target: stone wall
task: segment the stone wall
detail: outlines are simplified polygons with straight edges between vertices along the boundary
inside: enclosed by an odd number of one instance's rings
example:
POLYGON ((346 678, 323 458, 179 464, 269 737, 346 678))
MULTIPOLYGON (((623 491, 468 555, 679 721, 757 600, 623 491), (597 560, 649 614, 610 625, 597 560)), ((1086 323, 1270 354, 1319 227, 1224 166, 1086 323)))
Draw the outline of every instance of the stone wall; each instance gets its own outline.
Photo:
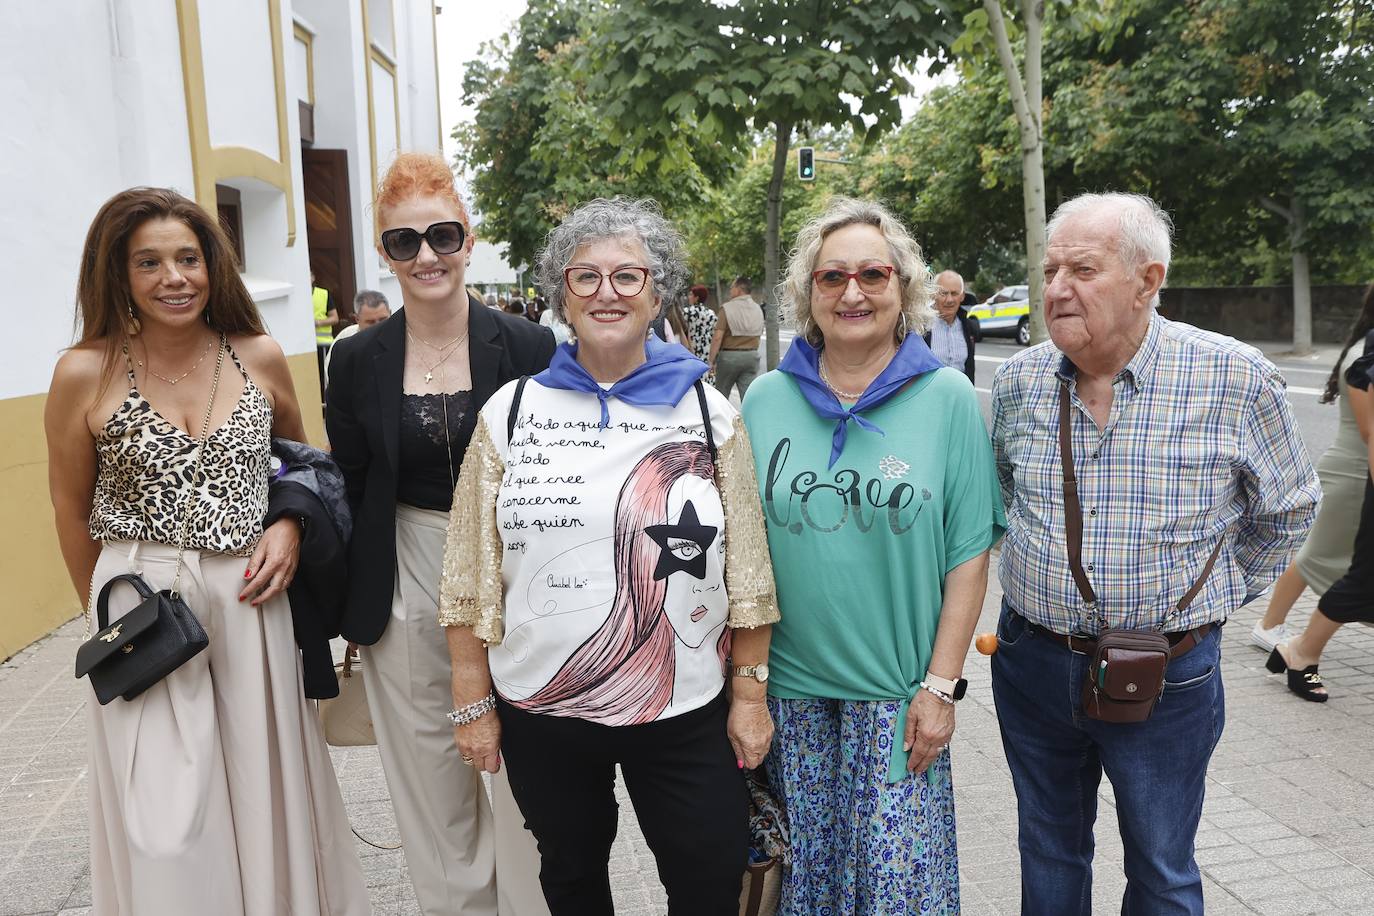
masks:
MULTIPOLYGON (((1162 290, 1160 312, 1167 317, 1244 340, 1259 341, 1284 341, 1292 339, 1292 287, 1179 287, 1162 290)), ((1337 344, 1343 342, 1359 309, 1364 290, 1361 286, 1312 286, 1313 343, 1337 344)))

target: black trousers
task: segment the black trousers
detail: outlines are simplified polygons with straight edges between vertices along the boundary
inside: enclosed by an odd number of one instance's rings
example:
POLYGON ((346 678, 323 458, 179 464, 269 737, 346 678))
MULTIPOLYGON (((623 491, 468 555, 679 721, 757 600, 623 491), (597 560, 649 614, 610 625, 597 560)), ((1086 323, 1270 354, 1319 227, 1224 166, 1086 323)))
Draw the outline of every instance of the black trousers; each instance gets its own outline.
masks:
POLYGON ((540 880, 552 916, 611 916, 614 912, 608 871, 609 855, 616 833, 618 807, 614 795, 614 766, 619 764, 643 834, 656 859, 659 876, 668 894, 670 916, 737 916, 742 876, 748 860, 748 794, 726 734, 727 704, 723 693, 702 708, 664 720, 640 725, 607 726, 576 718, 528 713, 499 700, 503 755, 512 791, 542 856, 540 880))

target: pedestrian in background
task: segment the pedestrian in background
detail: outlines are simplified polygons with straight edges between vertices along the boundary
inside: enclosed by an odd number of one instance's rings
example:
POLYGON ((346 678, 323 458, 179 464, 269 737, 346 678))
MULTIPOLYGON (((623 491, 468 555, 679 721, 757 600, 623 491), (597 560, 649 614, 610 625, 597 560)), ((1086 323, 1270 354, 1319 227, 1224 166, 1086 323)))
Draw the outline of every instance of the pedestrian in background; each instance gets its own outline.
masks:
POLYGON ((781 365, 753 384, 742 408, 754 449, 781 612, 770 655, 769 706, 778 728, 767 771, 787 810, 791 851, 779 912, 791 916, 915 912, 956 916, 961 911, 949 742, 955 727, 955 703, 965 695, 962 669, 985 593, 989 551, 1003 528, 993 456, 974 390, 960 372, 944 369, 921 338, 931 321, 931 281, 916 242, 891 213, 876 203, 836 197, 798 236, 782 289, 797 335, 781 365))
POLYGON ((971 382, 975 382, 975 338, 966 312, 961 303, 964 295, 964 280, 956 271, 946 270, 937 275, 935 301, 936 317, 924 338, 942 364, 963 372, 971 382))
MULTIPOLYGON (((102 207, 88 231, 78 285, 80 340, 57 363, 46 406, 51 492, 59 541, 74 587, 91 601, 114 576, 136 572, 154 589, 176 588, 209 635, 209 646, 133 699, 89 703, 91 903, 98 914, 201 913, 222 916, 277 916, 281 913, 351 916, 370 913, 362 872, 314 705, 304 697, 301 664, 286 594, 297 566, 302 531, 296 518, 278 520, 264 531, 273 435, 304 442, 305 434, 285 355, 266 333, 256 306, 239 277, 234 250, 214 217, 172 190, 137 188, 117 194, 102 207)), ((110 620, 116 622, 138 602, 124 590, 110 593, 110 620)))
POLYGON ((1104 772, 1112 783, 1127 880, 1122 912, 1203 914, 1202 880, 1192 853, 1203 804, 1206 769, 1225 722, 1219 632, 1228 617, 1272 582, 1310 525, 1320 490, 1275 367, 1250 345, 1159 317, 1156 308, 1171 256, 1170 219, 1153 201, 1134 194, 1086 194, 1061 205, 1047 225, 1045 313, 1051 339, 1004 362, 993 383, 993 437, 1008 522, 999 571, 1005 596, 992 663, 993 692, 1005 750, 1017 796, 1023 915, 1089 914, 1098 783, 1104 772))
MULTIPOLYGON (((1350 562, 1342 577, 1324 590, 1304 632, 1275 646, 1265 665, 1272 673, 1286 673, 1288 688, 1305 700, 1324 703, 1328 698, 1319 670, 1320 659, 1328 642, 1341 625, 1355 622, 1374 623, 1374 479, 1374 442, 1368 435, 1374 428, 1374 394, 1370 390, 1374 377, 1374 332, 1369 330, 1363 355, 1352 363, 1344 374, 1344 397, 1364 438, 1363 476, 1360 496, 1344 491, 1348 481, 1337 477, 1335 490, 1324 492, 1322 508, 1308 543, 1317 535, 1322 516, 1334 498, 1354 505, 1359 513, 1350 562)), ((1369 315, 1374 297, 1374 284, 1365 291, 1365 318, 1369 315)))
POLYGON ((1361 310, 1352 327, 1321 397, 1322 404, 1338 400, 1339 419, 1335 439, 1316 464, 1323 495, 1313 527, 1296 557, 1274 584, 1264 618, 1255 624, 1250 641, 1269 653, 1290 635, 1286 626, 1287 614, 1308 587, 1318 594, 1324 594, 1348 569, 1354 550, 1355 534, 1360 522, 1365 482, 1369 475, 1368 445, 1373 427, 1355 405, 1364 395, 1357 387, 1353 393, 1345 377, 1347 358, 1362 340, 1362 355, 1374 353, 1374 284, 1366 289, 1361 310))
MULTIPOLYGON (((335 344, 390 317, 391 312, 389 303, 384 294, 376 290, 362 289, 354 296, 354 306, 355 322, 342 329, 335 337, 335 344)), ((327 354, 325 360, 325 370, 326 386, 331 361, 332 349, 331 354, 327 354)))
POLYGON ((732 298, 721 305, 718 322, 712 339, 710 364, 716 373, 716 388, 728 397, 737 386, 741 400, 758 373, 758 347, 764 328, 764 316, 761 308, 752 296, 753 283, 748 276, 739 276, 733 281, 730 292, 732 298))
POLYGON ((441 612, 453 658, 456 740, 466 758, 486 772, 510 771, 510 785, 542 854, 541 884, 553 916, 613 913, 608 861, 617 826, 614 771, 618 764, 667 893, 671 914, 735 916, 748 852, 747 796, 740 768, 760 764, 773 731, 764 700, 770 628, 778 614, 747 434, 730 402, 701 383, 707 367, 684 349, 649 333, 650 324, 687 284, 681 238, 652 202, 616 198, 583 204, 550 233, 534 272, 551 305, 576 331, 577 345, 561 345, 547 371, 500 389, 483 410, 459 481, 445 557, 441 612), (725 693, 727 653, 733 665, 733 694, 725 693))
MULTIPOLYGON (((706 286, 698 284, 689 288, 686 304, 681 308, 687 334, 691 342, 690 349, 696 357, 709 365, 711 361, 712 344, 718 320, 716 313, 707 304, 709 292, 706 286)), ((714 384, 714 370, 705 377, 708 384, 714 384)))
POLYGON ((531 878, 540 869, 534 842, 516 809, 504 776, 493 779, 490 805, 480 774, 460 760, 449 723, 451 669, 437 615, 442 550, 454 489, 482 405, 507 380, 543 370, 554 350, 552 336, 525 320, 486 308, 464 290, 464 276, 472 244, 469 218, 446 160, 434 154, 402 153, 385 173, 376 192, 376 223, 381 253, 399 281, 404 305, 391 318, 336 345, 325 420, 334 456, 344 473, 355 522, 349 549, 350 578, 342 625, 343 636, 358 644, 367 675, 367 698, 410 877, 421 911, 428 916, 525 916, 545 911, 531 878))

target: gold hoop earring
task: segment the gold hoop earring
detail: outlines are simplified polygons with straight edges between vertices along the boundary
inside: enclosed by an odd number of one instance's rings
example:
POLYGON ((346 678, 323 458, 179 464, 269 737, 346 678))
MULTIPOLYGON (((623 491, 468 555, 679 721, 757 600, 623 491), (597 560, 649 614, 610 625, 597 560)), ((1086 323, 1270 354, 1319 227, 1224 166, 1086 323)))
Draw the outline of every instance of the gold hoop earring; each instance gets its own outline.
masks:
POLYGON ((132 304, 129 304, 128 309, 129 318, 126 330, 129 336, 137 336, 141 331, 141 322, 136 315, 132 304))
POLYGON ((906 313, 903 310, 900 314, 901 320, 901 332, 897 339, 898 343, 901 343, 908 336, 910 332, 906 313))

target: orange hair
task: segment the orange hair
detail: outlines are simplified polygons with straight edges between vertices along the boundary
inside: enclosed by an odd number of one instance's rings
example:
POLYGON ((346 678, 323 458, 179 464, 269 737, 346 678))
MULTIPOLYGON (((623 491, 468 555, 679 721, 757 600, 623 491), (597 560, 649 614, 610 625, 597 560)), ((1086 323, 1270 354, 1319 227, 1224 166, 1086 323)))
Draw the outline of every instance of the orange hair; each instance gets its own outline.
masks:
POLYGON ((379 236, 384 227, 383 214, 386 209, 417 197, 436 197, 452 203, 458 210, 461 221, 470 234, 471 226, 468 211, 456 188, 453 173, 442 156, 431 153, 405 152, 398 155, 379 182, 376 195, 375 213, 376 230, 379 236))

